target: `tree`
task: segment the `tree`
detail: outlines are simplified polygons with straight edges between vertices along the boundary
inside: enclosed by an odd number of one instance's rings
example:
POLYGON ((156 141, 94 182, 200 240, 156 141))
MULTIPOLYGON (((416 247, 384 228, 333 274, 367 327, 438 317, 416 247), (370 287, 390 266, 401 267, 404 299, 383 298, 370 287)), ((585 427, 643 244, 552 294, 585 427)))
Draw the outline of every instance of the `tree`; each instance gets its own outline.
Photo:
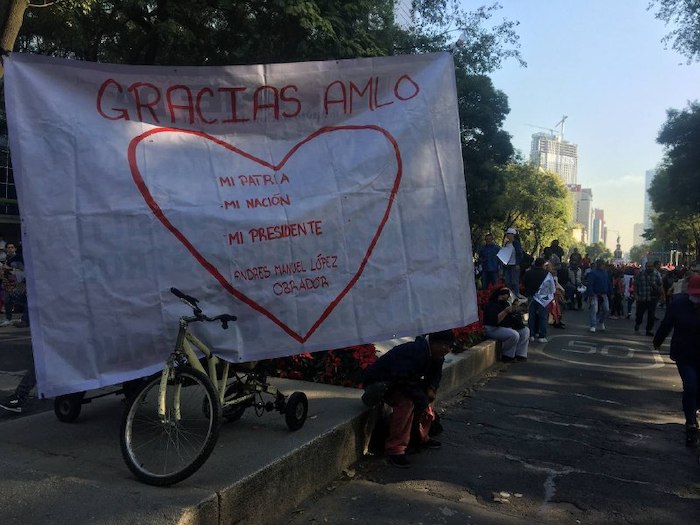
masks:
POLYGON ((465 12, 452 0, 416 0, 412 3, 414 19, 410 27, 399 27, 394 18, 394 0, 124 0, 60 0, 49 9, 28 12, 20 37, 20 49, 45 54, 96 61, 137 64, 200 65, 246 64, 364 57, 443 50, 449 47, 450 29, 456 26, 465 30, 465 49, 472 51, 462 60, 470 65, 472 72, 487 72, 499 67, 503 60, 513 57, 520 60, 515 23, 505 20, 496 26, 488 26, 489 20, 500 7, 496 4, 465 12))
POLYGON ((687 58, 687 63, 700 60, 700 1, 696 0, 651 0, 647 9, 656 9, 655 18, 662 20, 666 24, 672 24, 677 26, 661 40, 667 47, 670 42, 672 48, 687 58))
POLYGON ((524 249, 530 253, 538 253, 540 249, 550 244, 553 239, 565 240, 567 245, 571 237, 569 227, 573 213, 573 206, 565 186, 558 175, 544 171, 530 163, 511 163, 504 171, 504 187, 502 193, 492 196, 493 205, 497 212, 503 219, 502 228, 513 226, 519 230, 524 249))
POLYGON ((651 248, 649 244, 643 244, 641 245, 635 245, 630 248, 630 261, 642 264, 641 263, 642 259, 645 255, 651 251, 651 248))
POLYGON ((697 258, 700 245, 700 172, 700 150, 696 147, 700 142, 700 104, 694 102, 682 111, 671 109, 667 111, 667 119, 656 140, 665 147, 664 159, 648 191, 652 206, 656 213, 653 224, 653 236, 659 240, 676 243, 676 245, 688 244, 697 258))
POLYGON ((510 141, 510 135, 501 128, 509 109, 506 94, 495 89, 490 79, 483 75, 468 75, 464 69, 457 69, 457 87, 460 122, 460 135, 462 146, 462 153, 467 189, 467 196, 471 228, 475 238, 481 238, 497 224, 501 228, 503 220, 503 211, 494 203, 505 190, 505 172, 503 168, 512 158, 514 150, 510 141))
POLYGON ((585 253, 587 253, 592 261, 599 259, 604 259, 608 260, 612 259, 612 254, 606 246, 604 242, 600 241, 590 245, 586 248, 585 253))

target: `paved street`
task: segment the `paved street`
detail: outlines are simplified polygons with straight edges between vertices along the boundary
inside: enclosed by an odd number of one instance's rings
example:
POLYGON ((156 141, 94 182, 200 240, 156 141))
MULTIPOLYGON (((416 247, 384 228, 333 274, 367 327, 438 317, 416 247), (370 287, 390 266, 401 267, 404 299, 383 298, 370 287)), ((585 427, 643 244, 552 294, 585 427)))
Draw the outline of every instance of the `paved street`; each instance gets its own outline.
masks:
MULTIPOLYGON (((675 367, 667 356, 654 353, 649 338, 634 334, 631 320, 610 320, 606 332, 589 333, 584 312, 567 312, 567 329, 550 331, 549 343, 531 345, 529 362, 498 365, 469 390, 443 404, 443 450, 423 452, 412 457, 412 469, 398 469, 388 466, 381 457, 365 459, 345 478, 280 522, 297 525, 313 523, 434 524, 606 523, 677 524, 700 523, 700 466, 695 453, 684 446, 684 431, 680 400, 680 382, 675 367)), ((668 341, 661 353, 668 352, 668 341)))
MULTIPOLYGON (((21 379, 23 374, 32 364, 30 332, 28 328, 19 328, 10 326, 0 328, 0 398, 10 395, 21 379)), ((53 402, 48 400, 38 400, 34 396, 26 403, 26 410, 22 417, 28 414, 53 408, 53 402)), ((17 418, 17 414, 10 414, 0 409, 0 422, 8 417, 17 418)))
MULTIPOLYGON (((700 522, 700 469, 694 452, 685 448, 680 401, 680 383, 675 367, 666 356, 654 353, 648 338, 633 333, 631 320, 608 321, 608 331, 589 334, 584 312, 567 312, 567 329, 550 331, 550 343, 532 345, 527 363, 499 364, 461 394, 443 401, 443 449, 411 456, 413 467, 405 471, 388 466, 381 456, 365 458, 343 477, 300 506, 293 514, 281 517, 279 524, 444 524, 448 525, 560 523, 603 524, 680 524, 700 522)), ((9 393, 30 363, 28 329, 0 329, 0 392, 9 393)), ((109 437, 95 445, 99 475, 105 474, 104 457, 110 457, 110 470, 103 484, 133 490, 134 482, 125 471, 109 426, 109 437)), ((118 400, 111 397, 91 409, 82 424, 98 423, 103 414, 113 414, 118 400)), ((61 438, 74 431, 77 439, 90 434, 87 427, 58 424, 51 415, 43 425, 59 425, 61 438)), ((241 426, 224 434, 217 454, 229 452, 226 438, 239 442, 244 436, 241 426)), ((30 415, 52 408, 52 401, 33 400, 24 427, 32 428, 30 415)), ((1 413, 0 423, 21 424, 16 415, 1 413)), ((202 471, 202 480, 217 467, 215 461, 202 471)), ((159 497, 171 498, 173 491, 159 491, 159 497)), ((25 450, 44 449, 48 445, 33 446, 25 450)), ((42 462, 37 471, 50 471, 42 462)), ((307 431, 314 433, 312 418, 307 431)), ((80 476, 93 479, 79 468, 80 476)))

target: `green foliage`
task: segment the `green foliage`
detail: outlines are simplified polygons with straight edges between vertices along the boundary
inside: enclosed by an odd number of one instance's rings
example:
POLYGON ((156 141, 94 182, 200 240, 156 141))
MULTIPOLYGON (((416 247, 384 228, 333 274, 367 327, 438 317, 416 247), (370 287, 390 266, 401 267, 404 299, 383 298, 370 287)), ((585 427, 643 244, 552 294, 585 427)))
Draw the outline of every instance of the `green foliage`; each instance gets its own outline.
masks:
POLYGON ((650 0, 648 9, 656 9, 655 17, 660 20, 675 27, 671 32, 661 40, 667 47, 670 42, 673 49, 686 57, 688 65, 694 61, 700 61, 700 0, 650 0))
POLYGON ((589 245, 586 249, 584 253, 588 253, 589 257, 592 261, 599 259, 603 259, 607 261, 611 261, 613 254, 606 246, 602 241, 597 242, 597 243, 589 245))
POLYGON ((470 75, 463 69, 457 69, 457 87, 463 162, 465 172, 470 219, 470 223, 475 238, 480 238, 496 224, 503 221, 502 210, 494 205, 494 200, 505 191, 505 174, 501 166, 505 165, 511 160, 514 151, 510 139, 510 135, 502 129, 502 124, 509 110, 507 98, 503 92, 496 90, 488 77, 481 75, 470 75))
MULTIPOLYGON (((688 251, 692 251, 697 258, 700 241, 700 151, 697 145, 700 144, 700 104, 693 102, 685 109, 681 111, 673 109, 667 111, 667 119, 656 140, 666 148, 663 162, 648 191, 656 215, 653 219, 653 237, 665 243, 673 242, 677 245, 689 245, 688 251)), ((645 238, 650 238, 645 231, 645 238)))
POLYGON ((505 20, 491 25, 491 18, 500 7, 496 4, 471 11, 462 10, 458 1, 414 1, 414 22, 408 27, 399 27, 394 20, 394 0, 187 0, 61 0, 48 8, 28 10, 19 41, 19 50, 95 61, 136 64, 202 65, 247 64, 349 58, 442 50, 449 48, 456 36, 453 27, 464 29, 466 37, 457 60, 472 72, 483 73, 493 71, 509 58, 520 60, 518 37, 514 29, 518 23, 505 20))
POLYGON ((630 252, 630 261, 635 262, 641 264, 642 259, 651 249, 650 244, 644 244, 640 245, 636 245, 631 247, 630 252))
POLYGON ((564 184, 558 175, 545 171, 528 163, 512 163, 505 170, 505 184, 503 193, 495 197, 496 205, 505 219, 504 227, 514 226, 519 230, 523 247, 527 252, 536 254, 555 239, 570 239, 569 227, 573 214, 573 205, 564 184))

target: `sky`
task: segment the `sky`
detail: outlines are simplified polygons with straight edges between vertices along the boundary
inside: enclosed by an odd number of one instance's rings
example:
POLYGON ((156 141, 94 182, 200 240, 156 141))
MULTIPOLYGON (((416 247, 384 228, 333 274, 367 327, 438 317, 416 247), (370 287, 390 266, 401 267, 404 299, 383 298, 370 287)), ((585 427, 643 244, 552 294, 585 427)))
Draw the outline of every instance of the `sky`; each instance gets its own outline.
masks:
MULTIPOLYGON (((618 231, 624 252, 634 244, 633 224, 643 222, 645 171, 655 167, 663 158, 663 149, 655 140, 666 119, 666 109, 683 109, 692 101, 700 99, 700 63, 686 64, 686 59, 676 51, 665 49, 661 40, 671 29, 647 10, 648 0, 498 0, 503 7, 493 18, 498 21, 504 18, 521 22, 516 30, 520 36, 520 52, 527 65, 524 69, 513 59, 506 61, 500 70, 490 75, 495 87, 508 95, 510 111, 503 128, 511 134, 514 147, 529 158, 531 135, 545 130, 532 127, 553 128, 565 114, 564 139, 578 145, 579 162, 578 183, 593 190, 593 208, 603 208, 608 229, 608 247, 613 250, 618 231)), ((473 9, 489 1, 464 1, 465 7, 473 9)))

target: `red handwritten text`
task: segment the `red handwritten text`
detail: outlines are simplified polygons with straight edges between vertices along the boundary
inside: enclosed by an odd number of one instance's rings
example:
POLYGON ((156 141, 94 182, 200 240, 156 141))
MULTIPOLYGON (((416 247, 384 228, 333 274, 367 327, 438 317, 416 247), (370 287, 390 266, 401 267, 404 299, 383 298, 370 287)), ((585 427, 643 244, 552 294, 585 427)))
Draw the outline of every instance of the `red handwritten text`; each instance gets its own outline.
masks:
POLYGON ((271 276, 271 272, 266 265, 261 266, 249 268, 242 270, 234 270, 234 278, 240 280, 262 280, 271 276))
POLYGON ((266 227, 250 229, 248 233, 253 243, 293 237, 318 236, 322 235, 322 228, 321 230, 322 221, 318 220, 311 220, 306 222, 287 224, 275 225, 266 227))
POLYGON ((176 85, 161 87, 149 82, 135 82, 126 86, 111 78, 102 83, 97 93, 96 104, 97 112, 104 118, 110 120, 133 120, 173 125, 185 123, 192 125, 197 119, 201 124, 238 123, 268 119, 295 118, 302 110, 301 102, 295 95, 299 88, 294 85, 286 85, 280 88, 267 85, 259 86, 254 89, 246 87, 219 87, 215 89, 208 87, 196 89, 186 85, 176 85), (245 112, 239 108, 244 104, 246 108, 245 112), (108 100, 123 101, 109 103, 108 100))
POLYGON ((368 108, 371 112, 382 107, 394 104, 395 100, 404 101, 409 100, 417 96, 420 91, 419 85, 408 75, 403 75, 396 80, 393 85, 393 101, 390 82, 385 79, 381 82, 379 77, 371 77, 361 88, 352 81, 346 82, 339 80, 331 82, 324 91, 324 111, 327 116, 332 106, 342 107, 342 114, 353 114, 356 104, 361 101, 362 105, 361 109, 368 108))
POLYGON ((322 288, 326 288, 330 286, 329 282, 325 276, 322 275, 314 278, 302 278, 298 280, 293 280, 277 282, 273 284, 273 292, 276 296, 291 294, 297 294, 300 292, 306 292, 322 288))

